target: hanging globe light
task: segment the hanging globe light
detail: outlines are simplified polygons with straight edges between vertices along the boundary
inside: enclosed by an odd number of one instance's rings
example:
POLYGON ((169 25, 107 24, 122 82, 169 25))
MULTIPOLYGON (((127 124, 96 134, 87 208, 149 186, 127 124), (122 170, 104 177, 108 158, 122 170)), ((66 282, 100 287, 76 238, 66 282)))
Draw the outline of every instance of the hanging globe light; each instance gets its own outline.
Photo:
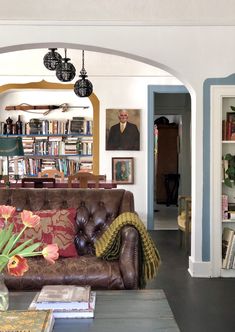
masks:
POLYGON ((59 80, 63 82, 68 82, 74 79, 75 75, 76 75, 76 70, 73 64, 68 62, 71 60, 69 59, 71 58, 67 58, 67 49, 65 49, 65 56, 56 68, 56 75, 59 80))
POLYGON ((58 52, 54 52, 58 49, 56 48, 49 48, 50 51, 44 56, 43 61, 44 64, 47 69, 52 70, 56 70, 57 65, 61 62, 62 58, 60 54, 58 52))
POLYGON ((82 52, 82 69, 81 69, 79 77, 81 77, 74 85, 74 91, 77 96, 82 97, 88 97, 92 94, 93 90, 93 86, 91 82, 87 79, 86 80, 87 74, 87 73, 84 67, 84 49, 82 52))

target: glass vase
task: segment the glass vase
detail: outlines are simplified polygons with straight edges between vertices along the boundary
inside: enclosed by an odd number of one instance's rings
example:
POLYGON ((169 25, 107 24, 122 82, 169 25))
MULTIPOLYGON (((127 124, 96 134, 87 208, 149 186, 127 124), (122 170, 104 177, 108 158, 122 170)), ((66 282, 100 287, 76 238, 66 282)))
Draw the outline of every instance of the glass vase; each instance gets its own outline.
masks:
POLYGON ((9 293, 8 289, 5 284, 4 278, 4 274, 2 273, 0 273, 0 311, 6 311, 8 309, 9 303, 9 293))

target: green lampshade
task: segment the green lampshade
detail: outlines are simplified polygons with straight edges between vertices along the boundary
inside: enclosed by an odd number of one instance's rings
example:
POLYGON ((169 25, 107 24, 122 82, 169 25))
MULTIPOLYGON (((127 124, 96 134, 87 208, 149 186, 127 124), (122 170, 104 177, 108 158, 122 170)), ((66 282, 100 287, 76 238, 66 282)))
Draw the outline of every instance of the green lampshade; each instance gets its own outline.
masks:
POLYGON ((0 156, 24 156, 24 152, 23 148, 22 139, 21 137, 11 137, 7 136, 9 137, 0 138, 0 156))

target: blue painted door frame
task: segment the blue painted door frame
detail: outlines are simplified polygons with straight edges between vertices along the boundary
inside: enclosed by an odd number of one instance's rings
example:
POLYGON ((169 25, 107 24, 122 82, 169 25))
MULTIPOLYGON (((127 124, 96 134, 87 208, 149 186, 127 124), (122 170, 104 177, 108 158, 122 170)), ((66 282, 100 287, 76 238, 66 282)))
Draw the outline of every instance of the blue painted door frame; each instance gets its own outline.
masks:
POLYGON ((154 137, 153 133, 154 127, 154 108, 155 94, 160 93, 186 93, 190 92, 183 86, 163 85, 148 85, 148 122, 147 126, 148 130, 147 129, 148 134, 147 137, 148 143, 147 158, 148 162, 147 166, 148 170, 147 187, 147 227, 150 231, 154 229, 154 137))

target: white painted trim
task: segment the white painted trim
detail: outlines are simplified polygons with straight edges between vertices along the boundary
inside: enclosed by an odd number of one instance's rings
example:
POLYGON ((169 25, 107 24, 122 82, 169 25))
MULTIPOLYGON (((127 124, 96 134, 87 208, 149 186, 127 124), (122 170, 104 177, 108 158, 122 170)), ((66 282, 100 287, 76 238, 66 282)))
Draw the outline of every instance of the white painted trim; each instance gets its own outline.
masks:
POLYGON ((151 27, 158 26, 156 27, 164 26, 162 27, 173 26, 190 26, 194 27, 198 26, 202 27, 205 26, 229 26, 233 27, 235 24, 235 18, 227 19, 229 18, 206 18, 177 19, 167 18, 163 18, 140 20, 125 20, 117 19, 113 20, 99 19, 101 20, 93 19, 84 19, 79 18, 79 20, 41 20, 28 20, 30 19, 20 20, 18 19, 14 20, 0 19, 0 25, 7 25, 40 26, 102 26, 126 26, 145 27, 143 26, 151 27))
POLYGON ((211 262, 207 262, 197 261, 197 262, 193 260, 192 256, 190 256, 189 259, 189 266, 188 271, 192 277, 196 277, 207 278, 211 277, 211 262))
POLYGON ((229 85, 223 86, 217 85, 215 86, 211 86, 211 97, 210 122, 211 124, 210 149, 210 216, 211 244, 212 277, 217 277, 224 273, 221 271, 222 261, 221 253, 222 251, 222 223, 221 200, 222 190, 221 168, 222 146, 222 99, 225 97, 235 97, 235 85, 229 85))

